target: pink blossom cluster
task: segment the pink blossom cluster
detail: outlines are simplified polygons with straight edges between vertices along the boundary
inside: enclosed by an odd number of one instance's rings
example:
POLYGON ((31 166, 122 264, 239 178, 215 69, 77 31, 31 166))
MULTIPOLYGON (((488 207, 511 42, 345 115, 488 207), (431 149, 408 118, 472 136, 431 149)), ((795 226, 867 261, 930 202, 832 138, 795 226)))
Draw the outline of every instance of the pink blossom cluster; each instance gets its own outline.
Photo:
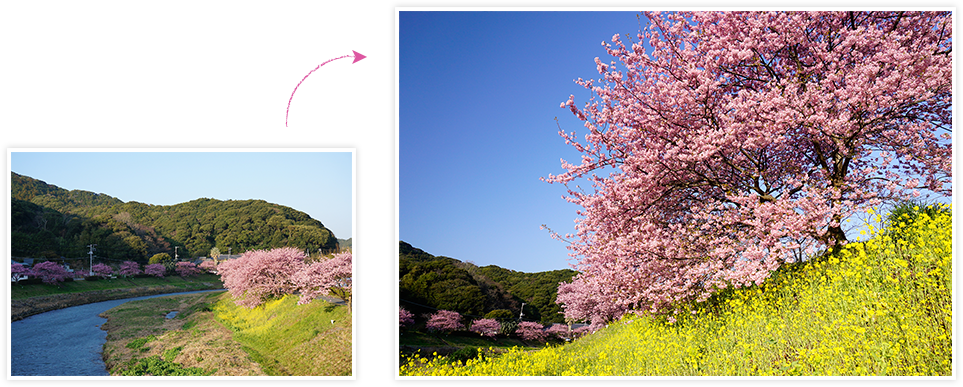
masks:
POLYGON ((184 277, 195 276, 201 272, 197 265, 191 262, 177 262, 175 266, 175 270, 179 276, 184 277))
POLYGON ((148 275, 152 275, 158 277, 163 278, 166 273, 166 268, 163 264, 159 263, 149 264, 144 267, 144 273, 148 275))
POLYGON ((50 284, 58 284, 69 277, 69 273, 60 265, 51 261, 46 261, 35 264, 30 270, 27 275, 37 277, 41 279, 43 283, 50 284))
POLYGON ((30 270, 21 264, 17 263, 13 263, 11 267, 11 277, 12 281, 18 281, 25 278, 29 275, 30 270))
POLYGON ((335 254, 332 258, 304 265, 293 275, 293 280, 300 290, 301 295, 298 304, 306 304, 318 296, 332 294, 349 302, 352 285, 352 252, 342 252, 335 254))
POLYGON ((399 327, 404 327, 410 325, 414 323, 414 315, 410 312, 403 308, 399 308, 399 327))
POLYGON ((113 272, 113 268, 105 264, 99 263, 91 266, 91 275, 102 277, 109 277, 113 272))
POLYGON ((834 249, 847 242, 841 223, 850 215, 886 200, 918 196, 922 190, 951 195, 952 29, 950 12, 804 12, 708 12, 646 13, 650 26, 638 34, 638 42, 627 46, 617 34, 604 47, 617 61, 605 63, 595 58, 601 79, 576 81, 595 96, 579 109, 573 96, 561 104, 584 122, 587 132, 582 140, 573 132, 559 131, 564 140, 582 154, 581 163, 561 162, 566 172, 544 179, 568 187, 567 200, 580 206, 575 235, 553 235, 568 241, 579 273, 572 282, 560 284, 558 299, 567 318, 588 321, 597 326, 629 312, 664 313, 675 310, 680 303, 703 300, 720 289, 760 284, 783 263, 805 259, 824 249, 834 249), (576 179, 590 183, 592 190, 570 186, 576 179))
POLYGON ((477 333, 481 335, 481 336, 492 337, 496 336, 501 328, 501 325, 496 319, 484 318, 482 319, 474 320, 471 324, 469 331, 477 333))
POLYGON ((516 335, 517 335, 524 340, 531 341, 546 341, 547 335, 543 325, 535 322, 525 321, 519 323, 515 331, 516 335))
POLYGON ((140 265, 136 262, 130 261, 124 261, 120 266, 118 272, 119 274, 127 277, 137 275, 141 273, 140 265))
POLYGON ((464 326, 461 321, 462 317, 459 313, 447 310, 440 310, 430 316, 426 326, 429 331, 448 333, 459 330, 463 330, 464 326))
POLYGON ((297 293, 302 294, 298 304, 304 304, 321 295, 332 294, 349 301, 352 278, 352 254, 348 252, 338 253, 332 258, 305 264, 306 254, 298 248, 285 247, 269 250, 259 250, 246 252, 239 258, 227 261, 217 266, 225 287, 229 290, 238 305, 253 308, 269 299, 297 293))
POLYGON ((215 273, 217 268, 217 264, 216 260, 212 259, 208 259, 210 260, 205 260, 199 265, 197 266, 203 271, 209 273, 215 273))

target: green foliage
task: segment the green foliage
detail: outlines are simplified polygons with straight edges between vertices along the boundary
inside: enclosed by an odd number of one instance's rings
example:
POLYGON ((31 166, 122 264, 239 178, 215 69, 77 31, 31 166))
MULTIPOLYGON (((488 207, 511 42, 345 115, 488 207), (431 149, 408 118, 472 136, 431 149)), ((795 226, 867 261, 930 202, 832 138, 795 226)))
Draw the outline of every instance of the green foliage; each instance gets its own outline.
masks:
POLYGON ((169 206, 161 206, 122 201, 107 195, 75 190, 68 191, 32 178, 11 173, 11 247, 14 256, 39 257, 45 250, 54 256, 81 257, 87 254, 86 244, 96 243, 98 256, 144 262, 154 254, 173 251, 175 246, 180 247, 179 253, 190 257, 205 255, 217 246, 230 247, 236 252, 287 246, 326 252, 335 251, 338 245, 337 238, 320 222, 297 210, 260 200, 223 201, 205 198, 169 206))
POLYGON ((126 369, 119 375, 126 376, 206 376, 210 375, 215 371, 206 371, 202 368, 192 367, 186 368, 179 364, 162 358, 156 355, 150 357, 138 359, 133 359, 126 364, 126 369))
POLYGON ((150 264, 167 264, 172 262, 173 258, 169 254, 165 253, 158 253, 151 257, 148 262, 150 264))
POLYGON ((526 320, 538 320, 543 323, 564 322, 559 306, 555 303, 558 284, 571 279, 577 273, 569 269, 535 273, 518 272, 494 266, 478 267, 469 262, 463 262, 450 258, 433 256, 404 242, 400 242, 399 253, 399 283, 401 299, 439 309, 452 310, 467 315, 480 315, 496 310, 505 310, 515 318, 519 315, 522 302, 526 303, 524 312, 526 320))
POLYGON ((497 320, 502 321, 514 320, 518 315, 518 314, 506 309, 499 309, 488 312, 484 317, 497 320))
POLYGON ((144 337, 131 340, 127 345, 126 343, 126 348, 133 349, 142 349, 148 343, 156 340, 158 338, 153 335, 149 335, 144 337))
POLYGON ((509 294, 522 300, 526 303, 525 310, 526 320, 538 320, 543 323, 564 323, 564 317, 561 313, 560 306, 556 303, 557 289, 560 282, 568 282, 578 272, 568 269, 531 273, 518 272, 492 265, 479 268, 480 273, 503 286, 509 294))
POLYGON ((464 270, 457 267, 454 260, 448 258, 422 262, 411 261, 403 257, 399 261, 400 269, 400 295, 403 300, 432 306, 434 308, 454 311, 464 314, 471 314, 478 315, 482 314, 486 300, 480 288, 473 278, 464 270))

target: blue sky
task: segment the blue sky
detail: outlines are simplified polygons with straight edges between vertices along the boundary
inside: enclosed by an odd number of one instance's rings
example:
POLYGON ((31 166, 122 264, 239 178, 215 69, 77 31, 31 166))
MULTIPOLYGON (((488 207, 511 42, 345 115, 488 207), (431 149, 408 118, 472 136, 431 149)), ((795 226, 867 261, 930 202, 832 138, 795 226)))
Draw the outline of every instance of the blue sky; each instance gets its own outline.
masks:
POLYGON ((549 232, 539 228, 543 223, 560 234, 573 233, 577 207, 564 201, 565 186, 539 181, 540 177, 562 173, 560 158, 576 162, 581 156, 558 135, 559 128, 584 134, 582 123, 559 105, 573 95, 580 106, 591 94, 573 82, 578 78, 598 78, 594 58, 611 61, 601 44, 616 34, 636 36, 640 23, 636 12, 401 12, 399 23, 399 238, 434 255, 443 255, 484 266, 492 264, 519 271, 532 272, 568 268, 571 261, 564 243, 551 238, 549 232))
MULTIPOLYGON (((634 41, 645 18, 636 12, 607 12, 401 11, 399 17, 399 238, 434 255, 443 255, 484 266, 492 264, 519 271, 532 272, 567 268, 572 261, 563 242, 552 239, 542 224, 563 235, 573 233, 578 207, 564 201, 565 186, 542 182, 538 178, 561 173, 560 158, 577 164, 581 156, 558 136, 558 128, 584 136, 584 124, 558 105, 574 94, 576 106, 583 106, 592 94, 572 81, 577 78, 598 79, 594 58, 598 57, 606 64, 613 60, 600 44, 618 33, 625 42, 634 41)), ((865 227, 865 214, 858 214, 844 226, 853 241, 865 227)), ((583 181, 582 188, 591 193, 591 186, 583 181)), ((949 202, 949 198, 928 199, 949 202)))
POLYGON ((320 221, 340 239, 352 238, 352 154, 350 150, 334 151, 305 151, 199 152, 150 151, 120 152, 20 151, 13 149, 10 153, 11 172, 32 177, 68 190, 82 190, 106 194, 126 202, 134 201, 153 205, 171 205, 202 198, 243 200, 258 199, 295 208, 320 221))

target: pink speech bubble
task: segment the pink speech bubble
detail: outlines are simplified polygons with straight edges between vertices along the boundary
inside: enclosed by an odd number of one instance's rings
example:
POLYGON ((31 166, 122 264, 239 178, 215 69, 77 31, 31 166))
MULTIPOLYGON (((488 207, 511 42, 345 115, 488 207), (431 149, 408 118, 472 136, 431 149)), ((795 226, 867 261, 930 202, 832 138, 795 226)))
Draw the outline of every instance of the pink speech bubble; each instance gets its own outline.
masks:
POLYGON ((340 127, 351 126, 351 66, 367 57, 355 50, 288 50, 288 100, 286 125, 290 127, 320 126, 327 127, 340 127))

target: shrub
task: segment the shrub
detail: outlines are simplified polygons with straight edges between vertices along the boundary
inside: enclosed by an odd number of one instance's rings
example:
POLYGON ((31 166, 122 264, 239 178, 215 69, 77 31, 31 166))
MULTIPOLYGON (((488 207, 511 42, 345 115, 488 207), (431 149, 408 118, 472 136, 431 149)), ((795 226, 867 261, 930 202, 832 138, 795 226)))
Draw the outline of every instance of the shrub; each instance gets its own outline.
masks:
POLYGON ((169 254, 165 253, 159 253, 152 256, 149 260, 148 264, 162 264, 167 263, 173 261, 173 259, 169 254))

